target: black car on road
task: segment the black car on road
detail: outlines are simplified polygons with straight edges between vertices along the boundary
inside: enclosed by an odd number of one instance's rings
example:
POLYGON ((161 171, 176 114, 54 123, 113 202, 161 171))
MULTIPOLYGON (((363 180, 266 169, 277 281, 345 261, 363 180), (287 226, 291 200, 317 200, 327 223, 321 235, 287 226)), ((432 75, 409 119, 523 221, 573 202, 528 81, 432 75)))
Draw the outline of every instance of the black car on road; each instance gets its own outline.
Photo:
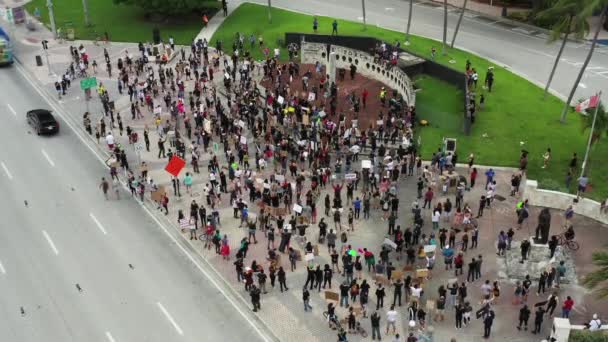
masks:
POLYGON ((38 135, 45 134, 54 134, 59 132, 59 124, 53 116, 49 110, 41 109, 36 109, 27 112, 27 120, 29 125, 35 130, 38 135))

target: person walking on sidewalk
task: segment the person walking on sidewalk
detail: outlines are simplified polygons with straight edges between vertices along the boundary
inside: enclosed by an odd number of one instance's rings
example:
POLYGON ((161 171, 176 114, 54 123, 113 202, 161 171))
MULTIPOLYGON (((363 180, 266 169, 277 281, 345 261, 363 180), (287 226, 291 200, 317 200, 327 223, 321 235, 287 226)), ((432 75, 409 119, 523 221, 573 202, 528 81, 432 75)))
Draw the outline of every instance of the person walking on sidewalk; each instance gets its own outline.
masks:
POLYGON ((372 340, 375 340, 376 338, 380 341, 381 340, 380 325, 380 320, 381 320, 380 316, 376 310, 371 316, 370 318, 371 322, 372 334, 372 340))
POLYGON ((164 193, 161 199, 161 205, 162 207, 165 211, 165 215, 168 215, 168 207, 169 199, 167 195, 165 194, 164 193))
POLYGON ((519 323, 517 327, 518 330, 521 330, 522 325, 527 332, 528 326, 528 322, 530 315, 530 310, 527 305, 524 304, 520 310, 519 313, 519 323))
POLYGON ((303 295, 302 293, 303 298, 304 310, 306 312, 309 310, 313 311, 312 310, 312 305, 311 307, 309 303, 310 299, 310 295, 309 291, 306 286, 304 287, 303 288, 303 295))
POLYGON ((266 287, 266 283, 267 275, 265 274, 263 269, 261 269, 257 276, 258 276, 258 280, 259 288, 262 292, 262 293, 267 294, 266 287))
POLYGON ((283 292, 284 290, 287 291, 289 290, 286 284, 286 273, 283 268, 284 267, 280 266, 278 271, 277 274, 279 282, 280 287, 280 291, 283 292))
POLYGON ((540 333, 541 328, 543 321, 543 319, 545 312, 544 308, 541 306, 539 306, 536 311, 535 314, 535 322, 534 320, 535 325, 534 329, 532 332, 533 334, 540 333))
POLYGON ((261 310, 260 297, 261 297, 260 290, 254 285, 252 285, 250 290, 250 294, 253 307, 253 312, 258 312, 256 311, 261 310))

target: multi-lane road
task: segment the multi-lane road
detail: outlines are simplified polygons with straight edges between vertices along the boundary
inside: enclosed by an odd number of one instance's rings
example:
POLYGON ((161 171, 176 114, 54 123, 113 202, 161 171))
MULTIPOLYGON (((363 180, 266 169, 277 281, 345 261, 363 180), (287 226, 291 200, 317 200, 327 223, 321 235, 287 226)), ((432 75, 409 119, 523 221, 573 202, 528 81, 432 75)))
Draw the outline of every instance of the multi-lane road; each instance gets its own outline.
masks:
POLYGON ((0 121, 0 332, 3 341, 44 341, 48 342, 87 341, 258 341, 264 340, 247 307, 235 300, 237 306, 231 305, 223 289, 204 276, 200 260, 190 254, 180 241, 167 235, 136 201, 125 198, 124 191, 121 200, 105 200, 98 186, 101 178, 108 172, 63 121, 60 134, 53 137, 40 137, 30 131, 25 120, 25 112, 34 107, 50 107, 21 76, 16 68, 0 69, 0 121))

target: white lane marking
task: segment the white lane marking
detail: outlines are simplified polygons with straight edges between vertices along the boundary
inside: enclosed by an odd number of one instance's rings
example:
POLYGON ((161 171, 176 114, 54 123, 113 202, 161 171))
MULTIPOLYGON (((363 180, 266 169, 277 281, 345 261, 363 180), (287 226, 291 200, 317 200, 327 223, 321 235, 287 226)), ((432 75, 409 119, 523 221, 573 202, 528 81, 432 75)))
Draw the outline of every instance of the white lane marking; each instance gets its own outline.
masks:
MULTIPOLYGON (((241 304, 236 302, 226 291, 218 281, 211 276, 210 272, 214 272, 213 268, 209 271, 202 267, 201 265, 183 245, 184 241, 180 242, 171 233, 149 208, 142 203, 137 201, 140 206, 156 223, 160 228, 179 249, 199 270, 220 292, 249 324, 264 341, 269 342, 274 340, 265 334, 254 320, 250 318, 241 306, 241 304)), ((106 166, 106 160, 100 155, 100 151, 96 150, 91 144, 93 144, 79 130, 74 124, 67 120, 59 106, 54 103, 54 99, 45 93, 19 62, 14 65, 20 72, 22 76, 39 95, 47 102, 72 130, 105 168, 106 166)), ((240 296, 237 292, 236 296, 240 296)), ((245 300, 241 295, 241 299, 245 300)), ((493 62, 498 65, 499 63, 493 62)))
POLYGON ((112 342, 116 342, 114 338, 113 337, 110 332, 106 332, 105 334, 108 340, 108 341, 112 342))
POLYGON ((9 110, 13 115, 13 116, 17 117, 17 113, 16 112, 11 105, 7 103, 7 106, 9 110))
POLYGON ((52 167, 55 167, 55 165, 51 158, 50 157, 44 149, 41 150, 41 151, 44 156, 52 167))
POLYGON ((54 243, 47 232, 44 229, 42 232, 46 239, 49 244, 56 255, 60 254, 54 243))
POLYGON ((6 274, 6 271, 2 263, 0 261, 0 271, 2 274, 6 274))
POLYGON ((177 323, 169 313, 160 302, 157 302, 157 304, 160 309, 166 317, 174 327, 178 334, 183 336, 184 335, 183 331, 179 326, 177 323))
POLYGON ((584 83, 579 83, 579 86, 584 89, 588 88, 587 87, 584 83))
POLYGON ((4 171, 9 179, 10 180, 14 179, 13 178, 12 174, 10 172, 7 167, 4 163, 5 162, 0 162, 0 164, 2 167, 4 171))
POLYGON ((90 213, 90 217, 101 231, 104 235, 107 235, 107 231, 105 229, 97 219, 92 213, 90 213))

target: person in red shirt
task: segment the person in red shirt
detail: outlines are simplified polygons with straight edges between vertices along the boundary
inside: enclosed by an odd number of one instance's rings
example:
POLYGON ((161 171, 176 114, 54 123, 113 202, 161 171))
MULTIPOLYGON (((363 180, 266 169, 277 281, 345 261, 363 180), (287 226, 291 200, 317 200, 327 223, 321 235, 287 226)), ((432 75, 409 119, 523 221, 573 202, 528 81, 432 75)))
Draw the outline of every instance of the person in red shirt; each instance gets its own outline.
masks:
POLYGON ((367 89, 365 87, 362 93, 362 98, 363 108, 366 108, 367 97, 369 96, 369 93, 367 89))
POLYGON ((428 207, 429 209, 431 208, 431 204, 434 194, 431 187, 428 187, 428 189, 424 196, 424 203, 423 208, 426 208, 428 203, 428 207))
POLYGON ((569 314, 573 307, 574 303, 574 302, 569 295, 567 297, 562 307, 562 318, 569 318, 569 314))
POLYGON ((473 169, 470 175, 470 188, 472 189, 474 187, 476 178, 478 173, 476 168, 473 168, 473 169))

